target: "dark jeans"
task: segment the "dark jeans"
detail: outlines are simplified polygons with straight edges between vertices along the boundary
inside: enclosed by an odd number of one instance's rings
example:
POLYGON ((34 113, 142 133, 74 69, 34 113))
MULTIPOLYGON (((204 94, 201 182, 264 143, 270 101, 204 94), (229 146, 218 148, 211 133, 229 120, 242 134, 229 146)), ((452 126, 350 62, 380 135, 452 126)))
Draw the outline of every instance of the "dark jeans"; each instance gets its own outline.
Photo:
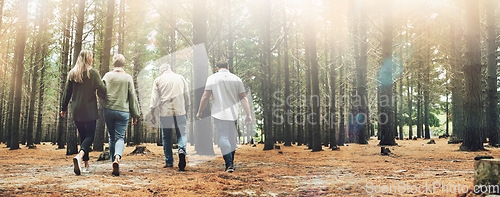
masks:
POLYGON ((185 114, 180 116, 174 116, 160 117, 162 127, 163 135, 163 147, 165 159, 167 165, 173 165, 173 161, 172 144, 171 140, 172 136, 172 132, 175 130, 177 136, 178 142, 177 142, 179 147, 178 152, 182 151, 186 154, 187 137, 186 128, 186 118, 185 114))
POLYGON ((91 120, 93 121, 85 121, 81 122, 75 121, 75 124, 78 130, 80 137, 81 144, 80 149, 84 151, 85 153, 83 157, 83 161, 87 161, 89 160, 89 156, 90 146, 92 145, 94 138, 96 127, 96 120, 91 120))

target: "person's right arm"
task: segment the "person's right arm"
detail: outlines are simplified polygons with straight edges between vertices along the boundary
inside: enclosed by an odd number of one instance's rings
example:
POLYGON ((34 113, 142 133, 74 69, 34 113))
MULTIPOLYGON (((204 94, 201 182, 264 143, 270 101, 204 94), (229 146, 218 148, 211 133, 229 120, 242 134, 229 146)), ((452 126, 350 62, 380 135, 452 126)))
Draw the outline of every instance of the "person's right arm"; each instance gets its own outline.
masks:
POLYGON ((65 88, 62 99, 61 111, 60 113, 61 117, 65 117, 68 107, 69 102, 72 96, 73 87, 73 83, 71 80, 67 80, 65 88))
POLYGON ((103 81, 105 77, 102 80, 99 73, 95 69, 95 79, 94 79, 97 86, 96 88, 97 90, 97 95, 98 95, 100 99, 104 99, 106 102, 107 93, 106 86, 103 81))
POLYGON ((158 105, 159 95, 157 81, 159 79, 156 79, 153 84, 153 86, 151 96, 150 111, 151 109, 151 122, 154 126, 156 123, 155 110, 158 105))
POLYGON ((210 90, 205 90, 204 94, 203 94, 201 99, 199 108, 197 113, 196 116, 199 119, 201 119, 202 113, 205 109, 208 103, 210 98, 212 95, 212 91, 210 90))

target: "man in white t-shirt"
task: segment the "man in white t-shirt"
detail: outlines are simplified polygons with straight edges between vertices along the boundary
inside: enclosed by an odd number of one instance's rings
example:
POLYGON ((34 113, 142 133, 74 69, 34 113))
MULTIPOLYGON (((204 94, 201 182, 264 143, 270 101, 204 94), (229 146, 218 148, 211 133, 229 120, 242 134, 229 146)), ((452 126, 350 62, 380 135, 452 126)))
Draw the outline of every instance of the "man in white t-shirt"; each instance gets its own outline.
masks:
POLYGON ((200 118, 209 101, 210 98, 213 94, 214 100, 211 110, 211 115, 214 119, 214 123, 219 135, 219 145, 225 161, 226 167, 225 171, 232 173, 234 170, 234 156, 236 148, 236 122, 238 118, 238 102, 241 102, 246 113, 245 123, 249 124, 252 122, 250 109, 245 90, 242 80, 235 75, 229 72, 227 62, 220 62, 216 64, 218 72, 208 77, 206 84, 204 93, 201 99, 197 117, 200 118))

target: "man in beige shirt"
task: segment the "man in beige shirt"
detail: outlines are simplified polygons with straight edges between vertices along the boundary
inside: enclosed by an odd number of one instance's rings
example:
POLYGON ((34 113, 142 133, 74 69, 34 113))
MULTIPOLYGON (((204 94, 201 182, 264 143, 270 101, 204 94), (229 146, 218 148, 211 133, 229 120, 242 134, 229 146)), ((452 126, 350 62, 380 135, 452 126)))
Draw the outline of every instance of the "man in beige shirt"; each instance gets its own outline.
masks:
POLYGON ((163 149, 164 151, 166 164, 163 168, 173 167, 173 158, 171 137, 174 128, 177 136, 179 149, 178 148, 179 162, 178 166, 180 171, 184 171, 186 165, 186 161, 185 157, 187 140, 186 127, 187 112, 189 108, 189 100, 188 85, 184 77, 173 72, 169 64, 164 63, 160 68, 161 75, 154 81, 151 99, 151 121, 155 126, 156 122, 155 111, 159 110, 160 121, 163 135, 163 149))

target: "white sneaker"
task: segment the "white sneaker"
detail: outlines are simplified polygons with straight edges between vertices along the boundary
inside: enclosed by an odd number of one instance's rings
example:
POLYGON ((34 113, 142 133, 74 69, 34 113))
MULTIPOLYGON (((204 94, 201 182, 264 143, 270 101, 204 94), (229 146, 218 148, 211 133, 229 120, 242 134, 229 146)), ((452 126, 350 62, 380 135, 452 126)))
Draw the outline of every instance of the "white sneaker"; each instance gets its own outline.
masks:
POLYGON ((80 175, 81 173, 81 158, 77 156, 76 155, 73 159, 74 168, 74 172, 76 175, 80 175))
POLYGON ((90 167, 84 167, 82 171, 82 173, 86 173, 86 174, 90 173, 90 167))

